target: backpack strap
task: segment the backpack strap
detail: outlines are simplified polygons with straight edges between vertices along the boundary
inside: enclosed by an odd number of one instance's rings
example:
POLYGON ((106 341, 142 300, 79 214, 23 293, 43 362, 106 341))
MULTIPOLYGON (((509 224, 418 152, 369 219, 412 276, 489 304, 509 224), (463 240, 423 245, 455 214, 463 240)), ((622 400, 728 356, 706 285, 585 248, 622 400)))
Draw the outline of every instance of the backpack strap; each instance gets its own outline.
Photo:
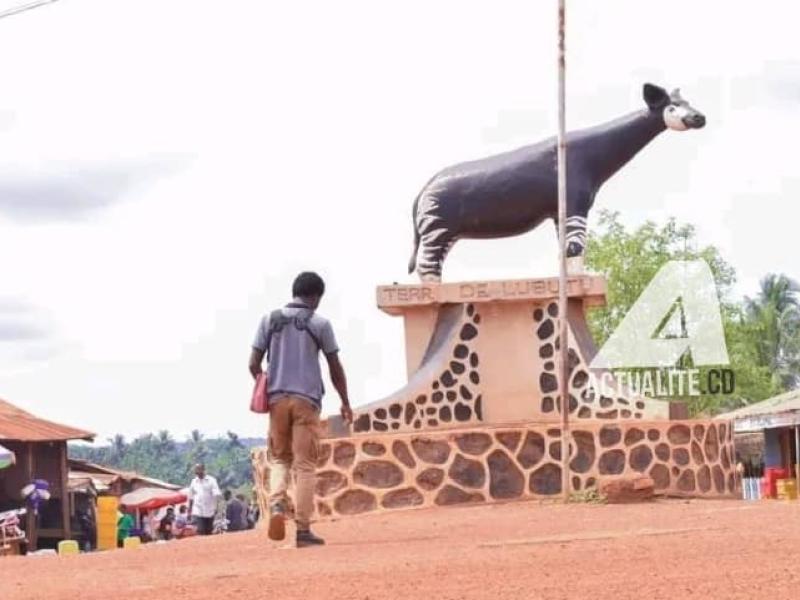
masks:
POLYGON ((311 337, 318 349, 322 348, 319 338, 314 333, 309 325, 314 312, 306 308, 307 313, 305 316, 301 313, 292 317, 285 316, 282 309, 278 309, 271 312, 268 323, 268 328, 266 340, 267 350, 267 360, 269 360, 271 341, 274 334, 280 332, 288 323, 293 323, 295 328, 300 331, 304 331, 311 337))

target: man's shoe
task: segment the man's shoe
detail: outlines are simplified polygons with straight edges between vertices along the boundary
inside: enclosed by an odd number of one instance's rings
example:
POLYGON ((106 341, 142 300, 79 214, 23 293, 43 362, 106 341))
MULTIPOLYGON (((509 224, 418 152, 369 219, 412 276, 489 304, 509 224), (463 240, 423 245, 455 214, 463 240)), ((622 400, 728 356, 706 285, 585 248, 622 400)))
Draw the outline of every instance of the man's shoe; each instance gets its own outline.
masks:
POLYGON ((270 512, 268 532, 268 537, 273 540, 278 541, 285 539, 286 533, 285 523, 286 519, 285 508, 280 504, 275 504, 270 508, 270 512))
POLYGON ((325 540, 315 535, 309 530, 298 530, 296 534, 296 544, 298 548, 312 546, 325 545, 325 540))

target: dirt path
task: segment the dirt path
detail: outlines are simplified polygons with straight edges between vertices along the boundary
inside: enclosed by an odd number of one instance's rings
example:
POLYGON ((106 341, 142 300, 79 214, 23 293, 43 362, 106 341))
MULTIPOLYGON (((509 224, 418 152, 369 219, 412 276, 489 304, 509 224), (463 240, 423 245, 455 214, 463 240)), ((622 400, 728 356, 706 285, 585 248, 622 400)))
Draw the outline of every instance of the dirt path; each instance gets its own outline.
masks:
POLYGON ((141 549, 70 557, 0 558, 0 596, 3 600, 132 599, 199 600, 223 598, 338 599, 376 600, 413 599, 609 599, 786 599, 800 596, 800 502, 663 501, 652 504, 628 506, 548 505, 525 503, 403 512, 386 515, 368 515, 319 524, 315 530, 330 542, 325 548, 293 550, 271 543, 261 531, 154 545, 141 549))

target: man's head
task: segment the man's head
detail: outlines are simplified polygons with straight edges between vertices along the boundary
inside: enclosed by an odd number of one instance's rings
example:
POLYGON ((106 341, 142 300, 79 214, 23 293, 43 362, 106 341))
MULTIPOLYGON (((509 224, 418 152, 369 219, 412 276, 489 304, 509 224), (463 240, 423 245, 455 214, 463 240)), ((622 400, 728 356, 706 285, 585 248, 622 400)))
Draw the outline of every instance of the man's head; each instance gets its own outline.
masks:
POLYGON ((197 463, 194 468, 194 472, 197 477, 202 479, 205 475, 205 465, 202 463, 197 463))
POLYGON ((325 284, 323 280, 317 273, 311 272, 302 272, 295 278, 292 288, 292 294, 294 298, 300 300, 313 309, 317 308, 325 291, 325 284))
POLYGON ((173 515, 174 513, 174 507, 170 506, 169 508, 168 506, 166 513, 169 515, 173 515))
POLYGON ((223 494, 223 497, 226 502, 230 501, 232 496, 232 494, 230 490, 225 490, 223 494))
POLYGON ((183 514, 187 513, 188 509, 186 505, 181 505, 179 509, 179 513, 183 515, 183 514))

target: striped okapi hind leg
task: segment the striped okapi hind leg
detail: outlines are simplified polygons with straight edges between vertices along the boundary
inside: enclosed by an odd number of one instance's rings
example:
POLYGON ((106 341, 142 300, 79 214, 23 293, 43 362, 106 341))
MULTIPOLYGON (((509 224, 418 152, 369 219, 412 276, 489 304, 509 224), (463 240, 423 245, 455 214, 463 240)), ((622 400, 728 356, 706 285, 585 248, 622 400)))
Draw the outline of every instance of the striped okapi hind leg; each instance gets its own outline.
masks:
POLYGON ((443 207, 436 192, 440 191, 438 184, 431 184, 429 188, 420 198, 416 218, 416 228, 420 238, 420 245, 417 258, 416 270, 421 280, 425 282, 440 282, 444 261, 448 253, 457 239, 450 224, 443 214, 443 207))
POLYGON ((568 274, 573 275, 579 275, 584 273, 584 254, 586 243, 587 217, 579 215, 573 215, 568 217, 566 222, 567 270, 568 274))

